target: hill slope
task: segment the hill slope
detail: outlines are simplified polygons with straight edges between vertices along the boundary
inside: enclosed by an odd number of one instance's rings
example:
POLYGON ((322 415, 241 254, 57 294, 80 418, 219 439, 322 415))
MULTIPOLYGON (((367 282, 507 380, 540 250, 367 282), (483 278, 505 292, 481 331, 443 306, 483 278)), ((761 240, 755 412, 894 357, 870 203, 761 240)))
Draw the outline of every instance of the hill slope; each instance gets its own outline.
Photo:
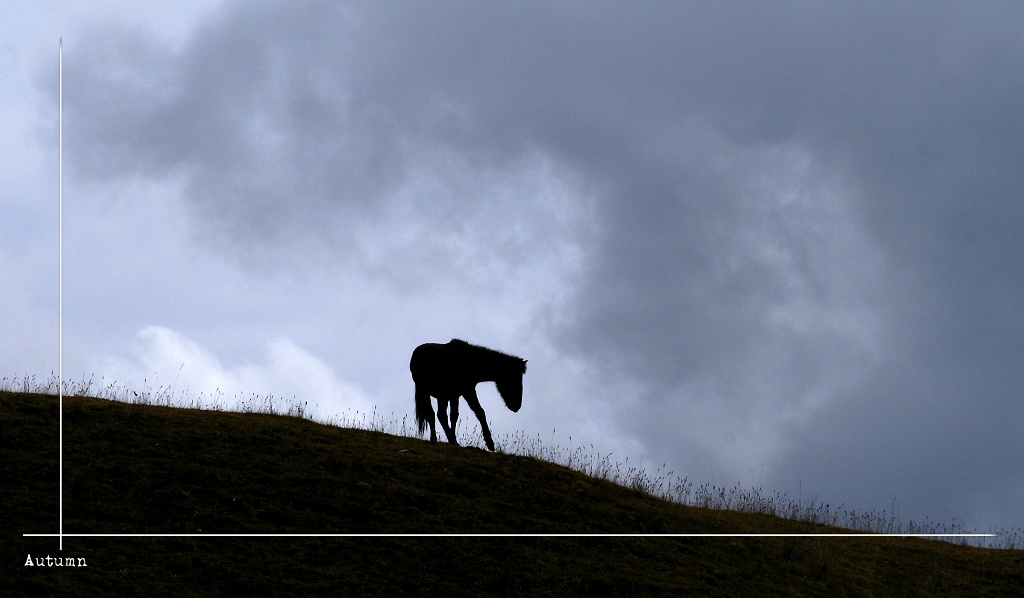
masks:
MULTIPOLYGON (((0 392, 0 518, 0 587, 5 595, 189 594, 492 595, 631 595, 691 591, 714 595, 777 593, 804 595, 1012 595, 1024 590, 1024 551, 981 549, 919 539, 870 538, 360 537, 191 537, 65 538, 62 553, 55 538, 23 538, 22 533, 53 533, 58 529, 58 421, 56 396, 0 392), (27 567, 29 554, 33 559, 60 556, 86 559, 87 567, 27 567)), ((762 533, 841 531, 772 517, 688 507, 664 501, 542 461, 357 430, 342 429, 284 416, 198 411, 65 396, 64 533, 272 534, 361 533, 762 533)))

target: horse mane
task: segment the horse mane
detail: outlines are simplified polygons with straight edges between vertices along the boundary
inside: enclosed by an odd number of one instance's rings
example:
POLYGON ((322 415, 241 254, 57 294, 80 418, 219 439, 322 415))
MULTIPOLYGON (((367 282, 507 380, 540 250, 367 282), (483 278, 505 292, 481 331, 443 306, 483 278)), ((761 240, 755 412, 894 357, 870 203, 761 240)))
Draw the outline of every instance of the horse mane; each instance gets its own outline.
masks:
POLYGON ((496 357, 509 361, 516 361, 521 363, 522 367, 521 373, 525 373, 527 360, 499 351, 467 342, 456 338, 454 338, 447 344, 452 345, 471 352, 475 352, 482 356, 496 357))

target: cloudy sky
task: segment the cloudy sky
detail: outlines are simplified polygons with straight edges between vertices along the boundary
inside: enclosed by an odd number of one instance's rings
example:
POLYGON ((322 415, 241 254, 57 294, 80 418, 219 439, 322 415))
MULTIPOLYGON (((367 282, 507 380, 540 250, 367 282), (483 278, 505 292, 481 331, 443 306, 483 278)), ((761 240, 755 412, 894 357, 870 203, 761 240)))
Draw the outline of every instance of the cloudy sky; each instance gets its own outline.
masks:
POLYGON ((900 516, 990 529, 1024 526, 1024 86, 1024 7, 1020 3, 582 2, 174 2, 15 4, 0 28, 2 155, 0 262, 0 375, 47 375, 57 368, 58 36, 64 49, 64 376, 223 397, 268 393, 310 402, 322 418, 355 410, 411 416, 413 391, 407 360, 415 345, 458 337, 529 359, 521 412, 506 411, 491 384, 480 392, 496 435, 518 431, 673 472, 699 484, 758 486, 861 510, 898 508, 900 516))

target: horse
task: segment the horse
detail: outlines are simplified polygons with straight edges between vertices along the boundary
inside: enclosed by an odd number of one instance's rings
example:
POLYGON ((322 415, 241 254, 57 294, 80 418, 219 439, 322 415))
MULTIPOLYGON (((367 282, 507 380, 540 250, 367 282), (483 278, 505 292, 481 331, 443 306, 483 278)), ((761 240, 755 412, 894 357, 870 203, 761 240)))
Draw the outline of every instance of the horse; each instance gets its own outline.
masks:
POLYGON ((427 343, 419 346, 411 353, 410 370, 415 386, 415 412, 420 435, 429 424, 431 442, 437 441, 431 397, 436 397, 438 406, 437 418, 450 443, 458 445, 455 432, 458 416, 459 397, 464 397, 480 423, 488 450, 494 451, 494 445, 486 419, 475 390, 477 383, 493 381, 506 406, 513 412, 518 412, 522 403, 522 379, 526 369, 527 360, 453 338, 446 344, 427 343), (451 404, 450 426, 446 408, 451 404))

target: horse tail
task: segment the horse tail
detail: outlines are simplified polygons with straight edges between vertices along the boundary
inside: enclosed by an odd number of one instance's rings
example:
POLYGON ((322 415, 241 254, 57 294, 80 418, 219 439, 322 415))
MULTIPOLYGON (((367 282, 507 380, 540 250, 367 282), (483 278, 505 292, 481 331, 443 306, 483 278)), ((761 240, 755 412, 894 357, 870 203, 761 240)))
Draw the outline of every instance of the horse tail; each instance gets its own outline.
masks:
POLYGON ((429 424, 433 425, 434 414, 430 399, 430 395, 420 383, 425 359, 430 349, 429 345, 425 344, 417 347, 413 352, 410 361, 410 370, 415 386, 415 413, 419 434, 423 433, 429 424))
POLYGON ((432 407, 430 394, 417 387, 415 394, 415 413, 417 422, 418 430, 420 434, 424 433, 428 425, 433 421, 435 414, 432 407))

